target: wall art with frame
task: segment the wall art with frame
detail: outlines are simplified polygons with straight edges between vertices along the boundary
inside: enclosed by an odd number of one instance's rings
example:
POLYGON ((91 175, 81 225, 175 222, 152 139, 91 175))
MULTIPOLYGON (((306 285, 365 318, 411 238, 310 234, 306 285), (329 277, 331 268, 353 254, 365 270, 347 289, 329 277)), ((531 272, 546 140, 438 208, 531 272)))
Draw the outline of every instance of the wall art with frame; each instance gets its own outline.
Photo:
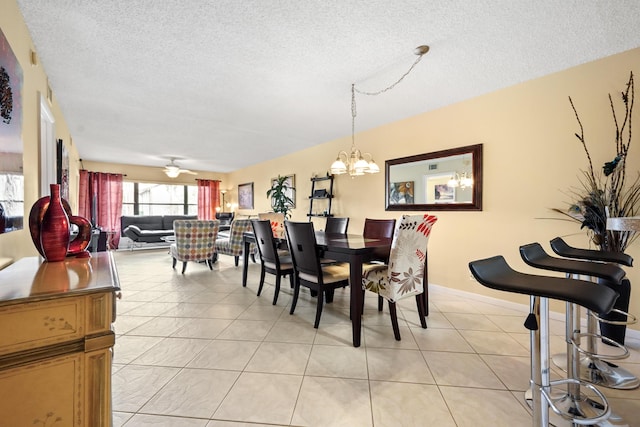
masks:
POLYGON ((452 176, 452 172, 445 173, 425 176, 426 178, 426 199, 428 204, 447 204, 456 202, 456 191, 455 187, 450 187, 448 183, 452 176))
POLYGON ((254 205, 253 182, 249 183, 241 184, 238 185, 238 205, 239 209, 253 209, 254 205))

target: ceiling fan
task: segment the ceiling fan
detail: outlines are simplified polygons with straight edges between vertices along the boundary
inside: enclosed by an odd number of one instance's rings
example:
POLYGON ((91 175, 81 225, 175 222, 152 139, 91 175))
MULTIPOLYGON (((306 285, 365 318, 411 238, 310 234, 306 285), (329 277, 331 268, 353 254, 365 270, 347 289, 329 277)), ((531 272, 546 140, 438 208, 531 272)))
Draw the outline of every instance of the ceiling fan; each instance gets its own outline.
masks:
POLYGON ((183 169, 178 165, 175 162, 175 158, 170 158, 170 164, 165 165, 164 172, 169 178, 174 178, 178 177, 181 173, 185 173, 194 175, 198 174, 187 169, 183 169))

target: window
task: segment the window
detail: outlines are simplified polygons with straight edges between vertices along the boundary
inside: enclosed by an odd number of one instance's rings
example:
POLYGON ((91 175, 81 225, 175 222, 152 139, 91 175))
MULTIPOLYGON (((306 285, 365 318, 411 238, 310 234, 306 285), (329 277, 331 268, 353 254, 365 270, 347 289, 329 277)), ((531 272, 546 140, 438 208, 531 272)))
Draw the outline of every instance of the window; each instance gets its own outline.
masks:
POLYGON ((197 215, 197 197, 198 191, 196 185, 178 185, 160 184, 136 182, 123 182, 123 215, 197 215))

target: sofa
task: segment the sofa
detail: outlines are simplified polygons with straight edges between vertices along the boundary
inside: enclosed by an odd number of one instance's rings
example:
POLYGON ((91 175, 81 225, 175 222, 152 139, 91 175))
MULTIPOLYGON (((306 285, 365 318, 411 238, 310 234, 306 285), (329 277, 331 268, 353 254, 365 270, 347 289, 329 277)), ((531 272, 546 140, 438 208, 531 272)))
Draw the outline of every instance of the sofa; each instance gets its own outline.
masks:
POLYGON ((121 216, 121 235, 128 238, 137 243, 157 243, 163 241, 163 237, 174 236, 173 221, 178 219, 182 220, 191 219, 197 219, 197 216, 181 215, 140 215, 136 216, 121 216))
POLYGON ((215 215, 216 219, 220 221, 220 224, 219 231, 228 232, 230 229, 231 224, 234 219, 235 215, 234 212, 217 212, 215 215))

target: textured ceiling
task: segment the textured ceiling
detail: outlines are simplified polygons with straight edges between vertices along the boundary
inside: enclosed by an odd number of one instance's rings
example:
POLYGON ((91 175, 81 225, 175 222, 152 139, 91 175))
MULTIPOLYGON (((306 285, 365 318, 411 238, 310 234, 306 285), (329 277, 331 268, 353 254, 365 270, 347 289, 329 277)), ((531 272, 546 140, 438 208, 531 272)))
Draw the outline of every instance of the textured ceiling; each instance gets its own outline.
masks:
POLYGON ((375 97, 357 96, 356 131, 364 130, 640 46, 640 3, 636 0, 472 0, 362 0, 109 0, 17 0, 54 93, 61 106, 82 159, 163 167, 174 156, 182 167, 197 170, 227 172, 351 134, 351 82, 363 90, 376 91, 394 82, 415 60, 414 47, 427 43, 432 49, 408 77, 393 90, 375 97))

